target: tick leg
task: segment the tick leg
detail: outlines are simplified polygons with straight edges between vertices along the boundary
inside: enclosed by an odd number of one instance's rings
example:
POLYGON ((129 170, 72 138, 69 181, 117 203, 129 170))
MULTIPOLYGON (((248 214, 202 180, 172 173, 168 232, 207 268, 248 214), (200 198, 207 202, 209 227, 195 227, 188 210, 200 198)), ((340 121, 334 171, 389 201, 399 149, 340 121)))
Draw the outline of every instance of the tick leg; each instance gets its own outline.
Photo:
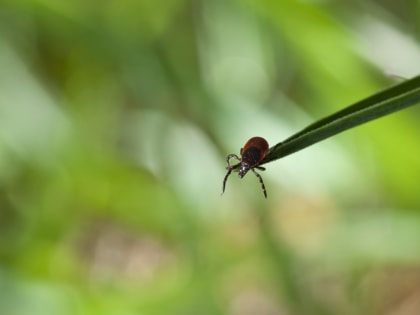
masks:
POLYGON ((227 174, 225 176, 223 181, 222 194, 224 193, 227 180, 233 169, 229 167, 228 170, 227 174))
POLYGON ((265 171, 267 169, 264 167, 258 166, 254 167, 262 171, 265 171))
POLYGON ((234 158, 239 161, 242 160, 235 154, 229 154, 226 159, 228 168, 231 168, 230 161, 233 157, 234 158))
POLYGON ((227 165, 226 169, 228 170, 228 171, 225 176, 223 181, 222 194, 224 193, 227 180, 232 171, 237 171, 238 167, 240 164, 239 162, 238 164, 231 166, 230 164, 230 160, 233 158, 239 161, 242 160, 235 154, 229 154, 226 159, 227 165))
POLYGON ((256 172, 254 168, 251 168, 252 172, 257 176, 262 187, 262 188, 265 198, 267 198, 267 194, 265 186, 262 178, 261 175, 256 172))

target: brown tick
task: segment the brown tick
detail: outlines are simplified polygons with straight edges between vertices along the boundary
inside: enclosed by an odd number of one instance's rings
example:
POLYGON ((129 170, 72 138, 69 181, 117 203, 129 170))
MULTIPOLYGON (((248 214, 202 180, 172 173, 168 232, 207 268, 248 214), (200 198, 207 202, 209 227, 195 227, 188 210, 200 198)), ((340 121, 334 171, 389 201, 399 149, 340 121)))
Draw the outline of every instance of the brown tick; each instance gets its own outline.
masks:
POLYGON ((241 148, 240 153, 241 158, 235 154, 229 154, 226 159, 227 163, 227 173, 224 178, 223 185, 222 194, 224 193, 227 180, 229 176, 232 172, 239 172, 239 177, 243 178, 250 169, 258 178, 262 188, 265 198, 267 198, 267 194, 263 180, 260 174, 257 173, 255 169, 264 171, 266 168, 259 166, 265 156, 267 152, 269 147, 268 142, 264 138, 260 137, 253 137, 247 141, 243 148, 241 148), (240 162, 234 165, 230 165, 230 160, 234 158, 240 162))

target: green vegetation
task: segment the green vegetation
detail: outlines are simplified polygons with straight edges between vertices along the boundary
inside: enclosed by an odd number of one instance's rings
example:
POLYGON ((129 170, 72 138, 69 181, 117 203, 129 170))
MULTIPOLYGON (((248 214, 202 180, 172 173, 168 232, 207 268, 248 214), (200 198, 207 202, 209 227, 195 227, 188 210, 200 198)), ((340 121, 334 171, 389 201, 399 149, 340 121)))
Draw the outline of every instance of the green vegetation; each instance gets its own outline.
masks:
POLYGON ((262 164, 270 162, 296 152, 327 138, 349 129, 370 121, 420 103, 420 75, 401 84, 372 96, 315 122, 307 127, 271 148, 262 162, 262 164))
MULTIPOLYGON (((257 179, 249 175, 240 181, 233 173, 224 195, 220 197, 227 153, 237 153, 251 136, 263 136, 273 146, 289 137, 294 141, 304 125, 321 134, 319 141, 343 129, 328 129, 319 119, 353 104, 380 106, 413 105, 419 88, 419 1, 257 1, 117 0, 102 1, 2 0, 0 6, 0 315, 72 315, 141 314, 150 315, 381 314, 419 314, 420 282, 420 200, 417 181, 420 173, 419 108, 413 107, 363 125, 267 165, 263 175, 270 199, 265 200, 257 179), (380 99, 372 97, 383 90, 380 99)), ((289 152, 272 150, 271 161, 303 148, 295 142, 289 152)), ((373 118, 357 110, 358 123, 373 118)))

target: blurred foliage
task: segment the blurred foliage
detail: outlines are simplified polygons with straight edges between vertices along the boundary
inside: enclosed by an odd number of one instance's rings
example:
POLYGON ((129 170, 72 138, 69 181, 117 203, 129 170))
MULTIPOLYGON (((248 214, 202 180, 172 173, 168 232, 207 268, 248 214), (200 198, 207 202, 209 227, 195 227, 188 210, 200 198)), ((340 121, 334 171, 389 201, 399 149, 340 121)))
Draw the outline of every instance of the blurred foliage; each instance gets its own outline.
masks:
POLYGON ((264 175, 269 197, 265 202, 256 177, 230 178, 226 193, 220 197, 226 154, 237 152, 250 136, 262 136, 274 145, 313 121, 391 85, 399 77, 408 78, 420 73, 420 1, 275 1, 271 0, 197 1, 177 0, 103 1, 2 0, 0 10, 0 314, 26 315, 47 314, 235 314, 418 314, 420 310, 420 199, 417 192, 420 167, 418 108, 413 108, 358 128, 270 165, 264 175))

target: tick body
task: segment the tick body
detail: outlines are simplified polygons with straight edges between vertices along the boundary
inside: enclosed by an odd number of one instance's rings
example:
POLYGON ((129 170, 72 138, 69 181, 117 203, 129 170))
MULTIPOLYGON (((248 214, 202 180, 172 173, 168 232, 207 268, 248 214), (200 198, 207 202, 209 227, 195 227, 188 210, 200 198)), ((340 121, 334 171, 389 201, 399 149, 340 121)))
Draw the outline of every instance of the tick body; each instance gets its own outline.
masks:
POLYGON ((239 172, 239 177, 243 178, 250 169, 258 178, 260 182, 265 198, 267 198, 267 194, 263 180, 260 174, 257 173, 255 169, 262 170, 262 172, 266 168, 259 166, 265 156, 267 152, 269 147, 268 142, 264 138, 260 137, 253 137, 247 141, 243 148, 241 148, 240 153, 240 157, 235 154, 229 154, 227 157, 227 173, 224 178, 223 185, 223 193, 225 190, 226 183, 229 176, 232 172, 239 172), (240 162, 234 165, 230 165, 230 160, 233 158, 240 162))

